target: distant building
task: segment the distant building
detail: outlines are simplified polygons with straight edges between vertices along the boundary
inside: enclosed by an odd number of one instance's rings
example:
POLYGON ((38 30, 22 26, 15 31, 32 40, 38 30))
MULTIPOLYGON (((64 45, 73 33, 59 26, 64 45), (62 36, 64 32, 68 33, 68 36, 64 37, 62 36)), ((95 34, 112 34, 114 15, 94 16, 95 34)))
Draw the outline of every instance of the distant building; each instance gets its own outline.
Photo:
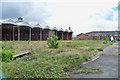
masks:
POLYGON ((86 33, 81 33, 77 35, 77 39, 90 40, 94 38, 98 40, 103 40, 107 38, 110 39, 111 36, 113 36, 113 39, 116 40, 120 40, 120 34, 119 36, 120 32, 120 31, 94 31, 86 33))
POLYGON ((68 31, 67 29, 65 30, 61 29, 63 28, 59 29, 58 29, 55 27, 51 29, 49 26, 42 27, 41 25, 37 24, 33 26, 28 23, 29 22, 25 22, 24 23, 23 18, 18 18, 18 20, 16 21, 14 21, 11 19, 3 21, 2 22, 0 25, 0 31, 1 29, 0 34, 0 40, 11 40, 9 41, 18 40, 36 40, 34 41, 39 40, 47 40, 47 38, 54 34, 54 35, 58 36, 59 40, 72 40, 72 33, 73 33, 71 29, 70 30, 70 26, 68 31))

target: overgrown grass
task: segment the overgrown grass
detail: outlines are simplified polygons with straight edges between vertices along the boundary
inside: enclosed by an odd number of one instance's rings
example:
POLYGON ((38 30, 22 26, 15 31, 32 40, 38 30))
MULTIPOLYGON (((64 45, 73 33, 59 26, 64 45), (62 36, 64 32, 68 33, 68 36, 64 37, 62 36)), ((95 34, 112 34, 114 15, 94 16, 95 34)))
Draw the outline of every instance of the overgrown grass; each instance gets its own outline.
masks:
MULTIPOLYGON (((12 41, 3 42, 3 48, 6 49, 11 49, 19 51, 26 50, 32 51, 31 52, 32 54, 25 56, 21 58, 16 59, 9 62, 2 62, 2 70, 5 76, 5 77, 10 78, 61 78, 65 77, 63 78, 69 77, 63 73, 67 72, 73 72, 80 69, 83 69, 83 71, 87 70, 88 72, 88 73, 93 71, 88 71, 90 70, 83 67, 82 63, 91 59, 92 57, 92 56, 96 55, 99 50, 96 49, 102 49, 109 45, 113 43, 114 42, 109 42, 109 41, 105 44, 103 44, 103 41, 95 40, 77 40, 75 41, 59 41, 59 45, 60 44, 57 49, 49 49, 46 41, 16 41, 12 42, 12 41)), ((89 69, 92 70, 94 69, 89 69)), ((97 71, 99 71, 98 69, 97 71)))
POLYGON ((80 69, 73 70, 75 71, 72 73, 78 74, 83 73, 85 74, 94 73, 92 74, 97 73, 102 73, 103 71, 99 68, 101 67, 89 67, 91 68, 87 67, 84 66, 80 69))
POLYGON ((2 49, 1 51, 0 49, 0 58, 2 58, 2 61, 8 61, 12 60, 13 55, 14 55, 18 53, 17 51, 13 50, 2 49))

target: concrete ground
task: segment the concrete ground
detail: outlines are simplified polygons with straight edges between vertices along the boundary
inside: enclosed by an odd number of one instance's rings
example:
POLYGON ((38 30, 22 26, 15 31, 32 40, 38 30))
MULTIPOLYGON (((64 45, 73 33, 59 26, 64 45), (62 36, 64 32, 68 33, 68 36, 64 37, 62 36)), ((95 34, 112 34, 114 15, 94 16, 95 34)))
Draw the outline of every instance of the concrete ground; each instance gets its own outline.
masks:
POLYGON ((103 50, 104 51, 100 53, 103 55, 100 55, 100 57, 94 61, 87 63, 86 66, 91 67, 100 67, 103 72, 102 73, 90 74, 73 74, 71 73, 69 74, 71 78, 118 78, 118 47, 120 49, 118 46, 118 43, 116 43, 114 44, 110 46, 109 46, 103 50))

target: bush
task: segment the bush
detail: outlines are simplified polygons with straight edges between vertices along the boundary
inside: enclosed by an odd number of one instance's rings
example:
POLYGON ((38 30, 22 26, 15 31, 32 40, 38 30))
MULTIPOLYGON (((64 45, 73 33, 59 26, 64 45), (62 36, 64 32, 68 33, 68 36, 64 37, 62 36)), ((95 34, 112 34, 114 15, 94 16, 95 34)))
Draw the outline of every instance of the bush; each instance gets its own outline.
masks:
POLYGON ((101 48, 97 48, 98 51, 103 51, 103 49, 101 48))
POLYGON ((108 43, 108 39, 106 37, 103 42, 103 44, 107 44, 108 43))
POLYGON ((90 61, 92 59, 92 55, 90 53, 87 53, 83 54, 83 57, 84 61, 90 61))
POLYGON ((13 54, 17 53, 13 50, 8 50, 4 49, 0 51, 0 54, 2 58, 2 61, 8 61, 12 60, 13 54))
POLYGON ((48 38, 47 43, 50 49, 51 48, 58 48, 58 37, 54 35, 52 35, 52 36, 48 38))
POLYGON ((98 39, 94 36, 93 35, 92 40, 96 40, 98 39))

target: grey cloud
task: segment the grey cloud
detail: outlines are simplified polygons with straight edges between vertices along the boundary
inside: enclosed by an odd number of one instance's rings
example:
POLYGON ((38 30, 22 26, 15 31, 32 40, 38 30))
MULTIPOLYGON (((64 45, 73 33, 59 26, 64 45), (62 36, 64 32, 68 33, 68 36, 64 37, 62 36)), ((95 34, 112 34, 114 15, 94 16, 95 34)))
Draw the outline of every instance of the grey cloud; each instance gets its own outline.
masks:
POLYGON ((15 18, 23 16, 23 15, 29 11, 30 7, 30 5, 32 4, 28 3, 23 2, 25 3, 20 2, 22 3, 18 2, 4 2, 0 3, 2 4, 2 12, 1 16, 2 14, 2 19, 11 18, 15 18))
POLYGON ((45 22, 48 17, 49 16, 46 8, 46 4, 39 5, 35 5, 31 2, 4 2, 0 3, 1 5, 2 3, 2 14, 0 12, 0 15, 2 15, 2 20, 3 19, 9 19, 7 18, 17 19, 19 17, 23 17, 25 21, 31 22, 32 23, 33 22, 34 23, 47 24, 45 22))

